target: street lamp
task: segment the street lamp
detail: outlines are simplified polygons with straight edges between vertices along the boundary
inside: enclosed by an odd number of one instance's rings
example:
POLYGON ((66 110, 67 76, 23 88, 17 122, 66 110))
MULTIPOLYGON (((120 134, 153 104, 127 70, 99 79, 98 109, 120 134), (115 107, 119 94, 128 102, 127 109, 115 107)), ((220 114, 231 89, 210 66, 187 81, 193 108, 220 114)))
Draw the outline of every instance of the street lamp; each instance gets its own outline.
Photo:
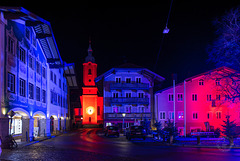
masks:
POLYGON ((126 113, 122 113, 123 119, 122 129, 124 129, 124 118, 126 115, 126 113))

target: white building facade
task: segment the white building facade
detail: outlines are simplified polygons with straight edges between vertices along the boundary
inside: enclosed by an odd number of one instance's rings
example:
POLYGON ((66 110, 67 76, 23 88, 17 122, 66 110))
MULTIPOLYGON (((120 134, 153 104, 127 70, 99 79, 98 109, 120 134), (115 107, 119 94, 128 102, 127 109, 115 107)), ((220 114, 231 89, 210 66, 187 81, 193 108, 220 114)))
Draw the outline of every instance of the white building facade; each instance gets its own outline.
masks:
POLYGON ((68 127, 68 104, 67 100, 68 94, 68 85, 65 77, 63 68, 64 64, 58 50, 51 27, 50 23, 37 16, 21 7, 0 7, 0 55, 1 59, 0 66, 1 88, 0 133, 3 140, 7 134, 12 134, 16 137, 21 138, 22 141, 31 141, 33 137, 50 136, 53 132, 66 130, 68 127), (11 123, 10 111, 14 111, 14 115, 11 123))
POLYGON ((121 128, 124 127, 128 127, 132 125, 139 125, 142 120, 146 119, 153 123, 156 118, 155 114, 154 97, 153 91, 155 83, 161 83, 164 79, 164 78, 153 72, 145 68, 140 67, 133 64, 124 64, 116 68, 113 68, 105 73, 96 78, 95 81, 103 87, 98 89, 103 89, 104 122, 104 126, 117 125, 121 128))

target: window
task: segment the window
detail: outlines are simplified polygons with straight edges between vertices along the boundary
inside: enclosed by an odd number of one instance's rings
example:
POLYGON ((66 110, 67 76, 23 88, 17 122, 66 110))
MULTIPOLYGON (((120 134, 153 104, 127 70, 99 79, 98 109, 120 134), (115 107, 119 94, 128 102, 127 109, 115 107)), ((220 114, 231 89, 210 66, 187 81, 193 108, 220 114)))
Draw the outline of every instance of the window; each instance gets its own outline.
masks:
POLYGON ((160 120, 165 120, 166 119, 165 116, 166 113, 164 112, 160 112, 160 120))
POLYGON ((174 99, 173 94, 168 94, 168 97, 170 102, 174 101, 174 99))
POLYGON ((179 111, 178 114, 178 119, 181 120, 184 118, 184 112, 183 111, 179 111))
POLYGON ((211 100, 211 95, 207 95, 207 101, 211 101, 212 99, 211 100))
POLYGON ((113 98, 118 98, 118 93, 116 92, 113 93, 113 98))
POLYGON ((113 113, 118 113, 118 107, 113 107, 113 113))
POLYGON ((15 75, 11 73, 8 72, 8 89, 6 89, 10 92, 14 93, 15 91, 15 75))
POLYGON ((58 105, 61 106, 61 97, 62 96, 58 95, 58 105))
POLYGON ((57 105, 57 94, 55 92, 51 91, 51 103, 55 105, 57 105))
POLYGON ((221 96, 220 95, 216 95, 216 100, 221 100, 221 96))
POLYGON ((216 113, 216 117, 217 119, 221 119, 222 114, 223 113, 219 111, 217 112, 216 113))
POLYGON ((56 74, 54 74, 54 82, 56 85, 56 74))
POLYGON ((37 47, 36 46, 36 38, 33 34, 32 38, 32 42, 33 46, 37 47))
POLYGON ((115 80, 116 83, 121 83, 121 78, 120 77, 116 77, 115 80))
POLYGON ((141 83, 141 78, 136 78, 136 83, 141 83))
POLYGON ((32 69, 34 69, 33 57, 30 55, 29 56, 29 67, 32 69))
POLYGON ((144 93, 138 93, 138 97, 140 98, 144 98, 144 93))
POLYGON ((89 79, 89 82, 91 82, 91 79, 89 79))
POLYGON ((39 75, 41 73, 40 68, 40 64, 37 60, 36 63, 36 71, 39 75))
POLYGON ((207 119, 212 119, 212 112, 208 112, 207 115, 207 119))
POLYGON ((19 82, 19 86, 20 90, 19 88, 20 92, 20 96, 21 96, 25 97, 26 95, 26 81, 22 79, 21 78, 19 82))
POLYGON ((26 53, 24 49, 20 47, 20 51, 19 56, 20 61, 23 61, 21 62, 26 63, 26 53))
POLYGON ((131 98, 131 93, 126 93, 126 98, 131 98))
POLYGON ((144 113, 145 111, 144 112, 144 107, 139 107, 138 113, 139 112, 140 113, 144 113))
POLYGON ((29 99, 33 99, 34 97, 34 88, 33 84, 29 83, 29 99))
POLYGON ((167 113, 169 114, 168 117, 170 119, 174 119, 174 112, 170 111, 172 112, 167 113))
POLYGON ((202 79, 199 80, 199 85, 202 86, 204 85, 204 80, 202 79))
POLYGON ((39 101, 40 101, 40 88, 38 87, 36 87, 36 100, 39 101))
POLYGON ((91 69, 88 69, 88 75, 92 75, 91 69))
POLYGON ((50 80, 53 81, 53 72, 51 70, 50 75, 50 80))
POLYGON ((45 103, 46 103, 46 91, 44 90, 42 90, 42 102, 45 103))
POLYGON ((179 94, 178 95, 178 101, 181 102, 183 101, 183 94, 181 93, 179 94))
POLYGON ((126 83, 131 83, 131 78, 126 78, 126 83))
POLYGON ((131 113, 131 106, 127 106, 126 109, 126 113, 131 113))
POLYGON ((59 88, 61 88, 61 79, 59 79, 59 88))
POLYGON ((44 67, 42 67, 42 74, 43 78, 46 78, 46 68, 44 67))
POLYGON ((197 94, 192 94, 192 101, 197 101, 197 94))
POLYGON ((216 86, 220 86, 220 79, 216 79, 215 84, 216 82, 216 86))
POLYGON ((193 119, 196 120, 197 120, 199 116, 198 117, 198 112, 193 112, 193 119))
POLYGON ((8 51, 9 53, 14 55, 14 50, 15 52, 14 48, 15 50, 15 43, 13 39, 9 36, 8 37, 8 51))

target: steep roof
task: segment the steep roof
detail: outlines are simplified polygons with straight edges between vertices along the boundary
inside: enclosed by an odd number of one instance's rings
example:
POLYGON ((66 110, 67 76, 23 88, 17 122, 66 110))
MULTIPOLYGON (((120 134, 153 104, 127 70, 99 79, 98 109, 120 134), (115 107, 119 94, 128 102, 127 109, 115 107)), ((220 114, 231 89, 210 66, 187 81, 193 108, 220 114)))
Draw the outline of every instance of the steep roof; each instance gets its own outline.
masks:
MULTIPOLYGON (((185 79, 185 81, 190 81, 194 79, 196 79, 203 76, 214 72, 221 71, 233 73, 239 72, 231 68, 224 66, 217 68, 207 71, 203 73, 201 73, 191 77, 185 79)), ((174 86, 170 86, 170 87, 165 88, 158 91, 155 93, 161 93, 161 92, 169 89, 173 87, 174 86)), ((184 82, 179 82, 181 83, 176 84, 176 86, 182 85, 183 83, 184 82)))
POLYGON ((140 66, 134 64, 128 63, 125 64, 123 64, 111 69, 99 76, 94 80, 97 82, 101 80, 101 79, 113 73, 115 73, 116 70, 122 70, 120 69, 127 70, 138 70, 142 72, 142 74, 149 76, 153 78, 155 78, 153 79, 159 81, 163 81, 166 79, 161 76, 151 71, 146 68, 144 68, 140 66))

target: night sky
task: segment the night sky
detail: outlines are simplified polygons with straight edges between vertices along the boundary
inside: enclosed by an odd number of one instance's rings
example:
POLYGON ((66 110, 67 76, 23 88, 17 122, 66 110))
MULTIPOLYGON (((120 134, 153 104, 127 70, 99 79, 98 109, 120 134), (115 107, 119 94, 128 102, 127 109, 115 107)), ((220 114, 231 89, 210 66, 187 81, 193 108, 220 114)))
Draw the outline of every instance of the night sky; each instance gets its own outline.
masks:
MULTIPOLYGON (((54 4, 49 1, 44 0, 40 1, 26 1, 16 2, 14 1, 0 2, 1 5, 21 6, 48 21, 51 23, 56 41, 63 60, 69 63, 75 63, 80 86, 82 83, 82 64, 87 54, 89 35, 92 40, 93 55, 98 65, 98 75, 103 73, 112 68, 124 63, 132 63, 153 70, 163 35, 162 32, 165 27, 166 22, 171 0, 150 2, 144 1, 144 2, 120 4, 120 1, 110 1, 113 3, 105 3, 101 1, 97 3, 94 2, 74 1, 75 3, 68 1, 58 1, 54 4)), ((155 72, 167 79, 167 82, 171 82, 171 77, 172 73, 178 73, 178 82, 186 78, 214 68, 214 64, 209 63, 206 61, 208 57, 207 48, 213 41, 215 37, 212 23, 216 18, 221 16, 229 9, 240 5, 240 0, 232 0, 218 1, 214 0, 190 1, 173 0, 173 4, 168 26, 170 32, 164 37, 163 46, 155 72)))

